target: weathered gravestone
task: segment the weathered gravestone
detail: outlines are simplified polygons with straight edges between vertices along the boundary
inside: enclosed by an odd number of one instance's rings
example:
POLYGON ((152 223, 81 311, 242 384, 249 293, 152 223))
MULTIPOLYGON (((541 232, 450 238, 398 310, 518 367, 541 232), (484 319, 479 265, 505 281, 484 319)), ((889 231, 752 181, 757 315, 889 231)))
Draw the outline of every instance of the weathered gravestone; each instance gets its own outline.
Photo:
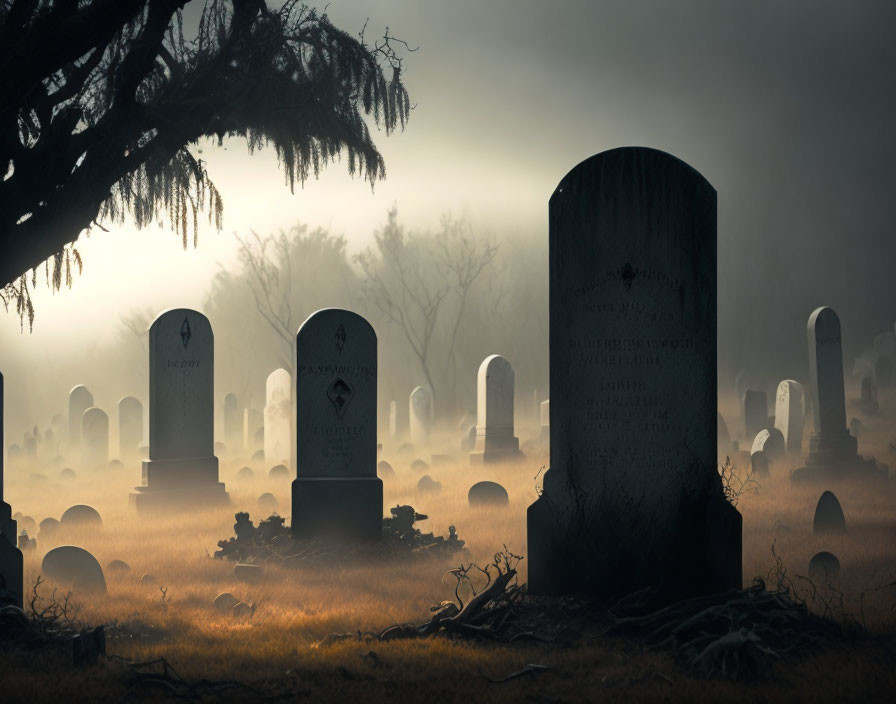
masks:
POLYGON ((817 534, 826 533, 846 533, 846 527, 845 517, 840 503, 835 494, 830 491, 825 491, 819 499, 814 516, 813 523, 813 533, 817 534))
POLYGON ((429 436, 433 422, 433 401, 431 392, 426 387, 417 386, 412 391, 409 398, 409 425, 411 441, 418 449, 426 446, 429 442, 429 436))
POLYGON ((143 461, 142 470, 143 485, 136 488, 136 493, 130 495, 130 505, 139 511, 182 508, 186 505, 195 506, 227 504, 229 500, 223 483, 219 482, 218 459, 213 453, 214 439, 214 340, 211 327, 206 317, 193 309, 173 309, 160 314, 151 325, 149 333, 149 459, 143 461))
POLYGON ((360 540, 379 540, 381 536, 383 485, 377 474, 376 442, 377 340, 374 330, 364 318, 350 311, 332 308, 316 311, 301 325, 296 336, 297 476, 292 485, 292 533, 298 538, 328 535, 360 540))
POLYGON ((106 465, 109 460, 108 454, 109 444, 109 422, 108 415, 101 409, 93 407, 84 411, 81 421, 81 461, 84 468, 95 468, 106 465))
POLYGON ((67 545, 58 547, 51 550, 44 556, 41 566, 41 571, 51 580, 62 585, 70 586, 77 592, 106 593, 107 589, 103 571, 99 563, 91 553, 79 547, 67 545))
POLYGON ((815 554, 810 560, 808 570, 810 579, 814 580, 818 586, 830 584, 840 572, 840 563, 838 558, 830 552, 822 551, 815 554))
POLYGON ((775 427, 781 432, 784 438, 787 453, 799 454, 802 452, 802 442, 804 415, 804 391, 801 384, 793 380, 783 380, 778 385, 776 395, 775 427))
POLYGON ((281 368, 274 370, 266 379, 266 404, 264 410, 264 449, 265 459, 269 462, 291 465, 292 409, 293 404, 292 383, 290 374, 287 370, 281 368))
POLYGON ((762 430, 768 426, 767 392, 748 389, 745 393, 743 400, 745 428, 745 438, 749 440, 753 438, 762 430))
POLYGON ((103 524, 99 513, 94 507, 87 505, 79 504, 70 507, 64 511, 60 519, 60 523, 63 528, 88 528, 92 530, 101 529, 103 524))
POLYGON ((78 452, 80 448, 81 428, 81 423, 83 412, 94 405, 93 396, 85 385, 77 385, 71 389, 69 393, 68 412, 68 443, 69 453, 78 452))
POLYGON ((22 608, 23 604, 23 556, 17 545, 17 521, 13 519, 11 506, 4 499, 4 454, 2 450, 4 446, 4 384, 2 372, 0 374, 0 607, 10 605, 22 608))
POLYGON ((500 484, 490 481, 482 481, 473 485, 468 492, 468 502, 470 506, 505 506, 509 504, 509 498, 506 489, 500 484))
POLYGON ((263 413, 255 408, 246 408, 243 412, 243 424, 242 447, 247 450, 254 450, 258 448, 258 444, 256 440, 256 434, 259 430, 263 430, 263 413))
POLYGON ((239 406, 239 402, 235 393, 228 393, 224 399, 223 415, 225 444, 231 453, 239 452, 242 448, 243 442, 243 414, 239 406))
POLYGON ((783 434, 776 428, 761 430, 756 436, 753 441, 750 453, 763 452, 770 463, 777 463, 783 460, 786 455, 786 445, 783 434))
POLYGON ((136 398, 132 396, 125 396, 118 403, 119 427, 119 449, 120 457, 125 461, 133 461, 138 459, 138 448, 143 444, 143 404, 136 398))
POLYGON ((751 469, 751 473, 756 476, 762 478, 770 476, 769 467, 769 461, 765 452, 761 450, 758 450, 751 453, 750 457, 751 469))
POLYGON ((519 441, 514 435, 514 372, 509 362, 501 356, 494 354, 486 358, 479 367, 477 378, 477 433, 476 444, 470 456, 471 464, 482 464, 486 463, 519 460, 522 456, 519 447, 519 441))
POLYGON ((622 148, 598 154, 576 166, 561 182, 550 200, 550 323, 551 461, 540 498, 528 509, 529 589, 536 594, 588 593, 603 599, 653 586, 662 600, 700 593, 742 587, 741 515, 726 501, 717 465, 717 444, 713 424, 717 419, 716 260, 716 193, 696 170, 668 154, 647 148, 622 148))
POLYGON ((828 307, 819 307, 810 315, 807 327, 811 391, 814 401, 813 407, 814 433, 810 434, 809 453, 805 465, 791 473, 792 480, 836 480, 854 477, 885 478, 888 473, 886 466, 879 465, 872 459, 865 459, 857 454, 857 440, 850 434, 846 424, 845 400, 840 321, 834 310, 828 307))

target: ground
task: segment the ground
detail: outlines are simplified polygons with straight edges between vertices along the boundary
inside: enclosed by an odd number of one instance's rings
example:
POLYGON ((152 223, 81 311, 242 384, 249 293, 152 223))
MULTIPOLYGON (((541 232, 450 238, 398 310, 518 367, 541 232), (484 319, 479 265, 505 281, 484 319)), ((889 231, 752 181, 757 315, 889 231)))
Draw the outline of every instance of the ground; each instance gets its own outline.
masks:
MULTIPOLYGON (((73 669, 67 656, 48 649, 15 654, 0 663, 5 701, 42 701, 81 695, 92 700, 171 698, 169 690, 130 689, 134 673, 119 657, 139 662, 163 657, 185 680, 235 680, 274 697, 416 703, 438 695, 439 701, 594 701, 618 699, 680 701, 809 701, 886 700, 896 693, 896 589, 870 590, 896 580, 896 487, 833 486, 843 506, 850 532, 843 537, 813 536, 813 510, 823 487, 790 485, 782 465, 752 493, 741 494, 738 507, 744 515, 744 583, 774 571, 777 556, 799 586, 812 554, 825 549, 839 556, 842 571, 834 584, 844 597, 824 590, 813 602, 818 611, 828 606, 860 635, 847 639, 842 649, 776 664, 769 679, 747 684, 693 677, 662 652, 644 653, 635 643, 589 635, 571 647, 451 642, 443 638, 383 643, 355 639, 318 647, 328 633, 378 630, 395 623, 426 621, 432 604, 453 597, 454 580, 444 575, 458 560, 427 560, 398 564, 309 565, 291 569, 266 564, 263 583, 248 586, 234 580, 231 563, 210 558, 218 540, 231 536, 235 510, 248 510, 258 522, 257 497, 268 490, 276 495, 285 514, 289 509, 289 480, 267 480, 265 468, 258 465, 254 482, 239 482, 234 475, 245 462, 236 458, 221 465, 234 507, 215 511, 190 511, 171 520, 135 520, 125 498, 138 474, 136 467, 81 474, 78 481, 63 485, 54 480, 60 468, 43 468, 52 480, 41 486, 15 474, 8 479, 8 499, 16 510, 41 520, 77 503, 88 503, 101 511, 103 530, 66 535, 65 542, 88 548, 104 566, 113 559, 125 560, 133 569, 122 576, 107 571, 108 598, 74 595, 80 622, 108 625, 110 658, 93 667, 73 669), (243 620, 213 610, 212 599, 224 590, 257 607, 251 618, 243 620), (497 683, 531 663, 549 669, 497 683), (146 572, 155 576, 152 585, 140 582, 146 572)), ((440 494, 416 494, 419 475, 387 452, 399 478, 385 483, 385 507, 408 503, 430 518, 417 526, 443 536, 453 524, 469 549, 469 559, 484 564, 502 547, 526 556, 525 510, 536 497, 536 476, 547 458, 533 453, 522 464, 471 468, 459 450, 456 463, 427 470, 445 486, 440 494), (508 509, 470 509, 465 498, 469 485, 484 478, 501 482, 509 491, 508 509)), ((895 464, 884 419, 867 423, 859 450, 895 464)), ((56 542, 39 537, 39 547, 25 556, 26 584, 32 584, 40 572, 40 559, 56 542)), ((240 687, 209 695, 209 699, 251 700, 261 696, 240 687)), ((520 563, 520 581, 526 581, 526 559, 520 563)), ((41 585, 40 594, 50 596, 50 585, 41 585)))

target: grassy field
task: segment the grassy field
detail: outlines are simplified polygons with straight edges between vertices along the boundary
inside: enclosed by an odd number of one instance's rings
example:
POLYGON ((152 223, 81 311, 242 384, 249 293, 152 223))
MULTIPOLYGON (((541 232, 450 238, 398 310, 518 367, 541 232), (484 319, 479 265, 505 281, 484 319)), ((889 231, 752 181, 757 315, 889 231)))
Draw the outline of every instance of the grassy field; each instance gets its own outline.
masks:
MULTIPOLYGON (((332 701, 353 697, 362 701, 416 701, 438 695, 439 701, 590 701, 626 699, 675 701, 836 701, 884 699, 896 692, 894 589, 868 591, 896 580, 896 490, 851 486, 836 487, 850 531, 843 537, 819 537, 812 534, 813 511, 823 487, 791 487, 784 465, 772 467, 773 477, 739 499, 744 521, 744 579, 767 575, 775 563, 772 546, 791 576, 806 575, 809 558, 820 549, 837 554, 843 568, 834 584, 844 595, 833 600, 838 616, 848 613, 866 624, 871 637, 853 642, 847 649, 777 665, 770 681, 746 685, 692 678, 661 653, 645 653, 617 639, 587 639, 572 648, 477 645, 437 639, 373 644, 354 640, 324 647, 315 645, 329 633, 377 630, 397 622, 423 622, 432 604, 453 597, 453 581, 443 574, 458 561, 431 560, 408 564, 365 564, 287 569, 268 565, 262 582, 251 586, 235 581, 230 562, 210 559, 218 540, 232 536, 233 512, 246 509, 258 521, 257 497, 264 492, 274 493, 285 516, 289 513, 289 480, 267 480, 265 467, 256 467, 256 480, 240 483, 235 474, 245 461, 222 461, 221 477, 231 494, 232 508, 213 511, 190 511, 174 518, 138 520, 128 511, 126 498, 139 474, 137 467, 87 474, 65 485, 54 480, 60 468, 41 469, 52 479, 44 484, 29 483, 23 471, 8 477, 7 501, 37 522, 80 502, 94 506, 103 516, 103 529, 42 539, 25 557, 26 585, 39 576, 41 556, 57 544, 77 544, 91 551, 103 566, 115 558, 130 564, 129 574, 106 573, 109 593, 104 599, 75 594, 79 619, 90 624, 126 624, 131 638, 110 640, 109 654, 140 661, 164 656, 185 679, 237 679, 267 692, 332 701), (212 599, 224 590, 257 607, 251 619, 239 620, 212 608, 212 599), (519 670, 531 662, 551 669, 502 683, 489 682, 519 670), (155 576, 153 585, 140 582, 145 572, 155 576)), ((399 476, 385 483, 385 505, 410 504, 430 517, 416 527, 443 536, 453 524, 470 552, 464 559, 485 563, 502 547, 526 555, 525 510, 536 499, 535 476, 548 458, 531 454, 522 465, 471 468, 459 451, 456 464, 430 468, 429 474, 444 485, 439 495, 420 495, 416 493, 417 472, 385 453, 399 476), (465 496, 470 485, 484 478, 501 482, 510 494, 508 509, 470 509, 465 496)), ((115 659, 85 670, 71 670, 51 653, 18 655, 0 665, 8 701, 40 701, 82 691, 95 700, 120 699, 127 691, 128 669, 115 659)), ((890 436, 885 422, 868 422, 859 450, 888 462, 890 436)), ((247 691, 231 691, 233 699, 253 698, 247 691)), ((520 580, 526 581, 526 559, 520 563, 520 580)))

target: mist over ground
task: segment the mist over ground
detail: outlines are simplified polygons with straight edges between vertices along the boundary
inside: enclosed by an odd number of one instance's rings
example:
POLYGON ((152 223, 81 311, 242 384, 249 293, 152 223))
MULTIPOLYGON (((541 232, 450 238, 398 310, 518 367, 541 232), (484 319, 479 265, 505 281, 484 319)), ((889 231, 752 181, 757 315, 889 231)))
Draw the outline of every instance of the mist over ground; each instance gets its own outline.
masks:
MULTIPOLYGON (((345 238, 349 276, 361 276, 353 256, 371 246, 393 203, 409 232, 438 234, 445 212, 466 221, 473 237, 501 245, 487 276, 477 281, 458 334, 470 342, 456 350, 456 373, 451 410, 468 409, 475 389, 475 369, 486 353, 501 352, 517 370, 518 415, 529 411, 533 388, 545 399, 547 372, 547 201, 558 180, 581 159, 614 146, 640 144, 669 151, 699 169, 719 192, 719 333, 720 389, 727 394, 736 371, 748 367, 769 385, 783 378, 807 378, 805 323, 812 308, 832 305, 842 318, 846 372, 877 333, 892 329, 893 201, 896 106, 896 48, 890 38, 896 7, 886 2, 686 2, 669 5, 641 2, 493 2, 414 5, 393 1, 331 3, 327 9, 335 24, 355 33, 370 18, 368 33, 389 30, 421 49, 407 56, 405 76, 415 109, 406 132, 379 140, 389 175, 374 191, 344 175, 338 163, 291 195, 270 151, 249 156, 239 140, 197 145, 225 199, 224 232, 204 231, 197 249, 182 253, 176 236, 166 231, 108 227, 80 244, 86 267, 70 289, 53 295, 38 283, 34 332, 20 334, 18 316, 7 312, 1 322, 9 444, 35 423, 45 426, 54 412, 64 412, 66 393, 77 383, 86 383, 106 410, 127 393, 146 399, 146 357, 138 339, 122 328, 121 317, 188 305, 209 313, 217 338, 216 395, 244 388, 260 408, 263 380, 283 356, 275 334, 259 319, 250 290, 232 287, 232 306, 209 310, 223 270, 239 278, 238 241, 254 230, 263 236, 302 224, 345 238), (505 291, 495 307, 491 286, 505 291)), ((296 299, 295 312, 341 304, 371 316, 380 337, 380 414, 421 380, 422 370, 401 330, 377 317, 352 281, 341 288, 329 281, 296 299)))

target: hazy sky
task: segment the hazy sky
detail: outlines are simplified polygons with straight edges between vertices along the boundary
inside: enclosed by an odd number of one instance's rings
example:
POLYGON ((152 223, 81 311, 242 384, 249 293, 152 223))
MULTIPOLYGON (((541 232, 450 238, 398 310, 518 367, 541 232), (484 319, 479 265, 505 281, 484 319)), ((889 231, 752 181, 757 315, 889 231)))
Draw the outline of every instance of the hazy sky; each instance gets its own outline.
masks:
POLYGON ((153 227, 139 235, 126 227, 96 233, 81 246, 87 267, 72 289, 52 296, 39 288, 34 335, 19 336, 17 317, 5 314, 0 327, 4 346, 17 355, 64 338, 75 350, 81 340, 113 335, 119 314, 135 307, 197 306, 216 267, 233 262, 233 230, 268 232, 301 221, 345 234, 354 250, 363 247, 394 201, 409 226, 434 227, 443 211, 466 211, 476 225, 499 233, 546 232, 548 197, 565 172, 591 154, 620 145, 644 145, 667 150, 699 169, 719 191, 720 352, 731 365, 767 368, 778 378, 802 375, 805 364, 805 322, 813 307, 826 303, 840 312, 849 360, 873 333, 892 328, 896 247, 893 235, 896 142, 896 41, 896 3, 806 0, 731 2, 716 0, 637 1, 431 0, 334 0, 328 12, 336 25, 355 33, 369 16, 369 38, 386 27, 420 50, 408 56, 405 77, 415 108, 406 132, 379 140, 389 175, 372 194, 365 182, 349 179, 339 163, 291 196, 270 150, 250 157, 241 141, 203 145, 203 156, 225 200, 225 231, 203 233, 198 251, 182 252, 175 234, 153 227))

